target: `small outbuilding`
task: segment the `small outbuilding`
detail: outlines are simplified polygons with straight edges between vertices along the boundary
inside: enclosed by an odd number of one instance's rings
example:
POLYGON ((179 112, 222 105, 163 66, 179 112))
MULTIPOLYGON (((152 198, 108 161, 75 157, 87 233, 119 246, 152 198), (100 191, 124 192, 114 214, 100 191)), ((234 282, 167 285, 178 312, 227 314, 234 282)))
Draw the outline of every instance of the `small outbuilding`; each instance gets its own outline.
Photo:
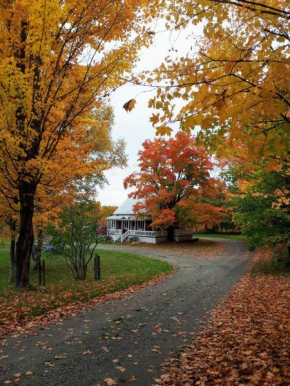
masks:
MULTIPOLYGON (((155 244, 164 242, 168 240, 168 230, 154 231, 151 226, 152 220, 150 217, 142 218, 136 218, 134 211, 134 205, 141 200, 129 198, 114 212, 113 216, 107 217, 107 235, 112 238, 116 242, 120 242, 122 243, 128 239, 136 238, 142 242, 155 244)), ((174 229, 173 234, 173 239, 178 242, 192 239, 192 230, 184 229, 174 229)))

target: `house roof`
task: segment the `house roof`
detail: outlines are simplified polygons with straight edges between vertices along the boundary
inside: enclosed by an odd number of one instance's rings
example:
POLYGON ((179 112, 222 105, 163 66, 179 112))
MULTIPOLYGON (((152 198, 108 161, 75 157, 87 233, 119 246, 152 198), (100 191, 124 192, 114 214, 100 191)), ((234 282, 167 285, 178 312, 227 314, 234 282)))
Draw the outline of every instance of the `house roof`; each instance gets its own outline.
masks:
POLYGON ((134 215, 134 211, 133 208, 136 203, 141 201, 142 202, 143 200, 131 198, 128 198, 114 213, 114 215, 120 216, 121 215, 129 216, 134 215))

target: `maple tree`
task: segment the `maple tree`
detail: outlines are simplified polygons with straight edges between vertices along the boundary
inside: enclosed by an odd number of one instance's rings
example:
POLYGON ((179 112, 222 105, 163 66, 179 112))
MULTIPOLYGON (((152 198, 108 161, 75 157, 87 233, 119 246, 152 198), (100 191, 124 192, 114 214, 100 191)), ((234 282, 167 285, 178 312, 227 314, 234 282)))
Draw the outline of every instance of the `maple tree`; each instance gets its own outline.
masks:
MULTIPOLYGON (((126 166, 126 156, 124 152, 124 140, 114 142, 111 137, 111 132, 113 121, 113 112, 111 106, 105 106, 93 112, 94 118, 94 125, 85 129, 83 137, 79 136, 77 141, 67 141, 63 143, 61 138, 60 143, 53 156, 53 167, 47 169, 43 179, 39 182, 35 197, 34 217, 33 222, 35 241, 32 252, 35 269, 40 265, 41 251, 43 241, 44 231, 48 224, 58 224, 60 214, 76 200, 82 197, 95 196, 96 187, 102 185, 106 182, 103 171, 112 166, 126 166)), ((16 227, 19 223, 19 201, 17 191, 13 189, 16 204, 12 206, 6 194, 0 195, 7 207, 3 207, 2 215, 4 222, 13 230, 3 229, 2 236, 6 239, 11 236, 11 248, 10 281, 14 282, 15 260, 15 247, 16 227)))
POLYGON ((153 221, 151 225, 155 229, 165 229, 169 227, 191 226, 197 223, 210 224, 221 221, 223 217, 222 208, 212 205, 209 200, 214 197, 221 185, 220 181, 210 176, 213 165, 204 148, 196 145, 195 137, 180 131, 175 136, 167 140, 163 138, 157 138, 152 141, 148 140, 143 143, 143 149, 139 153, 139 162, 140 172, 132 174, 125 179, 124 184, 125 188, 134 187, 135 191, 128 196, 143 200, 136 204, 134 209, 141 215, 150 215, 153 221))
MULTIPOLYGON (((158 12, 155 1, 89 0, 91 1, 57 0, 17 0, 11 1, 1 0, 0 5, 0 127, 0 138, 1 146, 0 169, 1 177, 7 184, 18 192, 19 208, 19 233, 16 249, 16 287, 25 287, 29 282, 29 264, 33 241, 33 220, 36 193, 40 183, 48 183, 45 179, 49 173, 59 167, 55 157, 56 151, 63 154, 63 167, 66 163, 67 149, 75 148, 76 159, 84 152, 87 158, 90 146, 84 140, 88 133, 88 127, 94 127, 94 112, 102 106, 104 98, 114 89, 123 83, 122 75, 131 69, 136 60, 138 49, 144 44, 149 44, 152 38, 147 32, 143 20, 150 22, 158 12)), ((92 160, 72 169, 74 175, 85 175, 91 167, 97 167, 97 162, 92 160)), ((7 199, 12 198, 5 192, 7 199)))
POLYGON ((163 65, 147 77, 149 82, 155 81, 160 87, 155 98, 151 100, 150 105, 159 111, 151 117, 152 123, 157 125, 157 132, 162 134, 170 132, 170 123, 176 120, 180 121, 183 129, 188 131, 198 126, 202 129, 200 134, 212 148, 224 156, 236 152, 237 157, 252 159, 253 163, 267 158, 269 170, 279 168, 278 161, 281 160, 289 165, 289 125, 290 121, 289 46, 290 37, 289 32, 290 9, 288 0, 275 1, 271 0, 252 1, 240 0, 200 0, 169 2, 168 27, 182 28, 200 26, 204 33, 197 38, 192 37, 188 39, 189 45, 187 55, 179 59, 168 57, 163 65), (174 98, 182 98, 184 105, 177 114, 174 108, 174 98), (244 143, 242 150, 237 144, 244 143))

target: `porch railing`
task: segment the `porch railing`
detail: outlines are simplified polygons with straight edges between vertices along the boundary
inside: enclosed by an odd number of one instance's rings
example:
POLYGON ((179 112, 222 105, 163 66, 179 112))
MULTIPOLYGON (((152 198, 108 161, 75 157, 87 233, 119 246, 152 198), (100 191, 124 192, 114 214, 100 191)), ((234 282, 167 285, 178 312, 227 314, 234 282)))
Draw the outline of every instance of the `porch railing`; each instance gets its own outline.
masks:
POLYGON ((110 235, 114 241, 115 242, 121 241, 122 244, 129 236, 142 237, 166 237, 167 235, 167 231, 153 231, 133 230, 128 230, 124 233, 122 233, 122 230, 116 229, 109 229, 107 233, 109 237, 110 235))

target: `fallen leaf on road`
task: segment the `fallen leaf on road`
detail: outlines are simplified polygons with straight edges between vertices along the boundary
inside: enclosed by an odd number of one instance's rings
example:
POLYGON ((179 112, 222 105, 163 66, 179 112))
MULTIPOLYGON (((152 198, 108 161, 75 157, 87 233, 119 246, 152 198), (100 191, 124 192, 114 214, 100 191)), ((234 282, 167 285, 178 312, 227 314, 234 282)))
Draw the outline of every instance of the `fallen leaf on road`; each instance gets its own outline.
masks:
POLYGON ((64 353, 60 355, 56 355, 54 358, 54 359, 59 360, 65 359, 69 356, 65 353, 64 353))
POLYGON ((138 380, 133 374, 129 379, 129 381, 137 381, 138 380))
POLYGON ((55 365, 50 362, 44 362, 44 364, 45 366, 54 367, 54 366, 55 365))
POLYGON ((123 367, 119 366, 116 367, 119 371, 124 372, 127 370, 123 367))
POLYGON ((91 350, 87 350, 83 352, 83 355, 89 355, 93 352, 91 350))
POLYGON ((117 383, 114 379, 110 378, 108 378, 104 379, 104 382, 107 383, 108 386, 112 386, 117 384, 117 383))

